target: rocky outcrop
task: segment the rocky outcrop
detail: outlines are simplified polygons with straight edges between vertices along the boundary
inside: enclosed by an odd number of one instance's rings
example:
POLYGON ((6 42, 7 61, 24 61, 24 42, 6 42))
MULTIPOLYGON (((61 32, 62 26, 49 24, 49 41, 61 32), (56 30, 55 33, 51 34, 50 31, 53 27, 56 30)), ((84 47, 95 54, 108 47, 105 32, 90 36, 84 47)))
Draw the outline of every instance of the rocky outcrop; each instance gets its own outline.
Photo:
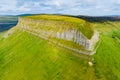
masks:
MULTIPOLYGON (((47 21, 49 22, 43 20, 42 22, 42 20, 38 21, 38 20, 36 21, 31 19, 31 20, 24 19, 20 18, 19 20, 18 27, 22 28, 23 29, 28 30, 32 32, 35 32, 48 38, 49 37, 53 37, 54 39, 54 37, 59 39, 63 39, 67 41, 72 41, 78 44, 78 45, 82 45, 86 50, 93 51, 96 44, 99 40, 99 33, 95 31, 94 30, 94 34, 91 39, 87 39, 87 37, 82 34, 81 31, 77 30, 77 29, 72 27, 66 28, 65 26, 61 25, 56 25, 57 23, 56 21, 55 24, 50 24, 55 22, 51 21, 47 21), (35 27, 36 26, 38 27, 35 27)), ((64 24, 63 22, 62 24, 64 24)))

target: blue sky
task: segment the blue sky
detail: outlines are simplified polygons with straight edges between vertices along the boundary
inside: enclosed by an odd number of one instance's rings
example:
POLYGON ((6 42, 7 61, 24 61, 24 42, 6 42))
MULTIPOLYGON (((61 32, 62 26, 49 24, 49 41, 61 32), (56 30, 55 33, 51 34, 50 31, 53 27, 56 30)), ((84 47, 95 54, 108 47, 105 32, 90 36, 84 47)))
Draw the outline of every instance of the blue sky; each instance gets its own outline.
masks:
POLYGON ((77 15, 89 15, 94 16, 111 15, 120 15, 120 0, 0 0, 0 15, 9 15, 13 14, 12 15, 22 14, 33 13, 31 14, 40 13, 51 13, 49 14, 56 13, 66 14, 77 15))

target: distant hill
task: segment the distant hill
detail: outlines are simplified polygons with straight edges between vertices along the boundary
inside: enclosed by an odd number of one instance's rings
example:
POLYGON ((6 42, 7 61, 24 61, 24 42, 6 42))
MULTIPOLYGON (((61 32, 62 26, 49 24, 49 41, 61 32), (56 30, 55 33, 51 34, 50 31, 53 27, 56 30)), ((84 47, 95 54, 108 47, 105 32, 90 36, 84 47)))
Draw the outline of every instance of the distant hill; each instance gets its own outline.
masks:
POLYGON ((100 22, 113 21, 120 21, 120 16, 83 16, 79 15, 74 17, 80 18, 86 20, 90 22, 100 22))
POLYGON ((10 16, 6 15, 8 16, 0 16, 0 32, 2 32, 8 30, 17 24, 18 20, 18 17, 16 16, 10 16))
POLYGON ((30 16, 35 14, 19 14, 21 15, 16 15, 19 16, 30 16))

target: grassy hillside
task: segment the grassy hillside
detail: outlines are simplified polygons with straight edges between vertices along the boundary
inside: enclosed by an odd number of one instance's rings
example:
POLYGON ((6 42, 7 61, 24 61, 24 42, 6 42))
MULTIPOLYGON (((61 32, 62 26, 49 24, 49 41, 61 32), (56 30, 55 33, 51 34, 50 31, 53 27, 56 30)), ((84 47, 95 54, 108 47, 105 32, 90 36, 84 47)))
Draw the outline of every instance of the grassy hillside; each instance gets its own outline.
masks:
POLYGON ((93 67, 89 67, 87 63, 88 61, 88 57, 89 56, 79 55, 79 56, 83 58, 80 58, 73 55, 76 52, 72 52, 68 50, 58 47, 57 46, 50 43, 49 42, 42 39, 29 34, 29 33, 20 30, 16 30, 15 32, 6 39, 1 40, 0 43, 1 44, 0 47, 0 79, 5 80, 82 80, 84 79, 89 80, 87 79, 92 79, 95 77, 93 71, 94 70, 93 67), (92 74, 91 76, 88 74, 92 74), (86 58, 87 58, 87 59, 83 59, 86 58), (82 75, 85 74, 87 75, 82 75))
POLYGON ((94 27, 94 29, 97 29, 100 33, 101 31, 100 38, 101 43, 99 47, 96 54, 92 56, 88 56, 76 53, 66 49, 59 47, 58 46, 51 43, 50 42, 30 34, 17 28, 14 28, 15 30, 16 31, 7 38, 2 38, 3 34, 1 34, 0 39, 0 79, 3 80, 120 80, 120 67, 119 69, 120 63, 120 57, 119 59, 120 53, 120 45, 119 41, 120 41, 119 37, 120 33, 120 22, 108 22, 106 23, 93 23, 94 27), (91 68, 88 64, 88 61, 90 61, 92 57, 94 65, 91 68))

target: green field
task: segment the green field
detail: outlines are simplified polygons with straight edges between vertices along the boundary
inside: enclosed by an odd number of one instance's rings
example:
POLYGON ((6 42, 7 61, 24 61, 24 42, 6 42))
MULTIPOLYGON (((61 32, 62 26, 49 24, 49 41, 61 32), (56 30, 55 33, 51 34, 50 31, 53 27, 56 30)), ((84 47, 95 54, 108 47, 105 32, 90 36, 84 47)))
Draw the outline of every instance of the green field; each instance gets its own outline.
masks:
POLYGON ((3 38, 3 33, 0 33, 0 80, 120 80, 120 67, 119 69, 120 63, 120 57, 119 59, 120 53, 120 42, 119 44, 120 38, 119 39, 120 31, 120 22, 108 22, 104 23, 92 23, 95 29, 102 33, 100 33, 100 39, 101 43, 95 55, 91 56, 84 55, 76 53, 53 44, 41 38, 37 37, 19 29, 18 27, 14 28, 15 32, 8 37, 7 38, 3 38), (94 65, 91 68, 88 64, 88 61, 90 61, 92 57, 94 65), (78 54, 77 56, 74 54, 78 54))

